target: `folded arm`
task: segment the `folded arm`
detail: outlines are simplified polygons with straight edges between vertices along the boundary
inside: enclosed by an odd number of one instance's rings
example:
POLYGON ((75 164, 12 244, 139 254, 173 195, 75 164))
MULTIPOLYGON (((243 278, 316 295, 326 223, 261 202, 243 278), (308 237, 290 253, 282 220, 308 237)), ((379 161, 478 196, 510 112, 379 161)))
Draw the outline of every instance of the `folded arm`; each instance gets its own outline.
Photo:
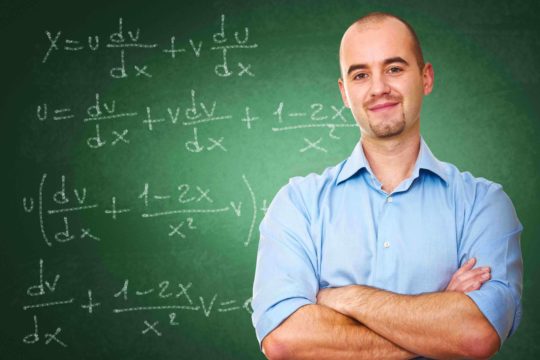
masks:
POLYGON ((413 359, 416 355, 403 349, 354 320, 327 307, 319 305, 306 305, 297 310, 267 336, 263 340, 262 345, 264 354, 270 359, 377 359, 381 358, 388 359, 413 359))
MULTIPOLYGON (((299 308, 265 338, 262 343, 264 353, 270 359, 350 359, 371 359, 375 358, 396 359, 408 359, 416 357, 415 353, 404 349, 390 340, 350 317, 336 311, 328 306, 331 299, 337 302, 342 300, 330 294, 339 295, 334 289, 326 289, 319 292, 319 303, 315 305, 307 305, 299 308), (321 304, 321 300, 327 300, 326 306, 321 304)), ((486 267, 472 269, 477 259, 473 258, 454 274, 446 290, 463 292, 477 289, 490 278, 490 269, 486 267)))
POLYGON ((383 337, 411 352, 434 358, 486 358, 492 356, 499 348, 499 338, 495 330, 470 298, 465 294, 453 291, 415 295, 402 295, 361 285, 353 285, 346 287, 322 290, 318 296, 318 303, 334 309, 347 316, 352 317, 383 337))

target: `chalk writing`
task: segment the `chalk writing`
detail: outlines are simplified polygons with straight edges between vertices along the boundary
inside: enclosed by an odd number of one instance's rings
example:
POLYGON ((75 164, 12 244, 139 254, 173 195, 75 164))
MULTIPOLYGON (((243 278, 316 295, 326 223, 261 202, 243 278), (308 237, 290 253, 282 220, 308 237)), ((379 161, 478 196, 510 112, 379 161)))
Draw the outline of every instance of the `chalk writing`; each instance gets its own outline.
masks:
MULTIPOLYGON (((216 292, 208 296, 199 295, 195 297, 192 293, 194 284, 190 281, 176 282, 168 280, 156 281, 154 286, 137 286, 127 278, 122 283, 118 291, 112 294, 98 294, 99 302, 95 300, 95 292, 91 289, 87 289, 85 294, 62 300, 35 302, 22 306, 22 311, 50 311, 79 303, 79 307, 89 315, 92 315, 103 306, 103 302, 110 300, 106 310, 118 315, 136 312, 145 312, 150 316, 156 312, 167 311, 168 321, 163 322, 163 326, 177 326, 182 318, 177 314, 182 311, 200 312, 203 318, 208 318, 217 312, 226 314, 236 311, 244 311, 251 315, 251 298, 243 299, 223 297, 216 292), (137 305, 132 305, 131 301, 136 301, 137 305), (142 299, 146 304, 142 303, 138 299, 142 299)), ((54 331, 41 333, 39 327, 38 316, 35 312, 32 316, 33 322, 32 332, 25 334, 22 339, 23 343, 29 345, 38 344, 42 339, 45 346, 53 343, 63 347, 68 346, 64 339, 62 327, 57 327, 54 331)), ((54 295, 62 275, 56 274, 52 282, 45 280, 44 271, 44 259, 39 259, 39 280, 37 284, 28 286, 27 293, 31 300, 37 297, 48 297, 54 295)), ((160 337, 164 329, 158 331, 159 320, 144 320, 141 334, 146 336, 149 332, 160 337)))
MULTIPOLYGON (((40 340, 38 324, 38 320, 36 314, 33 317, 34 324, 34 328, 33 332, 27 335, 23 339, 23 343, 31 345, 39 342, 40 340)), ((45 345, 49 345, 53 340, 57 344, 63 347, 67 347, 66 343, 59 339, 59 335, 62 330, 59 326, 54 333, 44 333, 44 341, 45 345)))
MULTIPOLYGON (((221 61, 213 68, 215 75, 224 78, 235 74, 239 77, 247 78, 256 76, 251 64, 245 64, 238 61, 234 67, 234 71, 230 69, 228 57, 229 52, 244 49, 254 49, 258 48, 258 43, 249 43, 250 31, 248 27, 244 27, 243 32, 235 31, 233 37, 226 29, 226 17, 224 13, 220 16, 219 29, 212 37, 212 45, 207 48, 203 47, 204 41, 191 38, 179 42, 176 35, 167 36, 168 40, 156 42, 143 42, 141 28, 128 28, 125 24, 123 16, 118 19, 117 31, 113 32, 105 39, 95 34, 91 34, 83 39, 68 38, 62 30, 52 31, 44 30, 47 46, 41 61, 43 65, 52 61, 52 57, 58 57, 62 51, 67 55, 79 53, 110 51, 117 51, 118 59, 116 64, 109 69, 108 73, 111 79, 124 79, 130 77, 145 79, 153 78, 153 72, 149 65, 132 62, 128 59, 128 55, 133 57, 132 53, 138 54, 142 51, 146 52, 155 51, 168 57, 176 62, 184 56, 191 55, 194 60, 200 58, 202 52, 208 50, 221 53, 221 61)), ((59 120, 70 117, 66 115, 57 114, 59 120)), ((40 108, 41 112, 47 109, 40 108)))
MULTIPOLYGON (((194 154, 215 151, 222 153, 229 153, 231 146, 240 146, 237 142, 229 143, 224 136, 206 135, 211 124, 238 118, 246 130, 251 130, 262 117, 254 115, 260 111, 245 105, 242 113, 234 114, 223 110, 218 104, 218 100, 201 100, 195 89, 191 89, 189 99, 185 106, 172 105, 160 109, 153 106, 146 106, 141 109, 130 109, 119 112, 116 99, 105 99, 97 92, 82 114, 70 108, 70 114, 62 117, 62 119, 80 120, 84 123, 90 123, 90 134, 86 139, 86 145, 92 150, 128 146, 132 143, 130 128, 138 124, 142 124, 150 134, 155 133, 157 129, 169 125, 176 126, 191 127, 191 130, 180 132, 183 139, 183 147, 187 153, 194 154), (100 123, 105 121, 112 123, 114 128, 103 131, 100 123)), ((348 120, 343 113, 345 106, 338 107, 334 105, 326 106, 320 103, 309 104, 309 111, 286 111, 287 107, 284 102, 280 102, 272 115, 280 126, 271 126, 272 132, 287 132, 295 130, 318 129, 328 129, 328 137, 332 140, 340 140, 336 129, 357 127, 357 124, 348 120)), ((304 154, 308 150, 313 151, 328 152, 329 150, 320 144, 323 140, 301 137, 304 143, 299 152, 304 154)), ((46 123, 48 116, 48 102, 37 105, 36 111, 38 122, 46 123)), ((25 209, 31 209, 33 205, 33 199, 23 199, 25 209)))
MULTIPOLYGON (((170 192, 162 191, 158 193, 155 189, 162 187, 145 181, 138 191, 130 199, 120 198, 113 193, 105 203, 90 203, 92 191, 85 187, 68 187, 67 182, 68 178, 64 175, 60 176, 59 186, 49 197, 45 197, 45 187, 48 174, 44 173, 42 177, 38 189, 38 204, 37 211, 43 242, 51 248, 54 244, 63 244, 79 239, 91 240, 99 244, 103 239, 99 232, 86 225, 74 230, 70 223, 72 217, 78 217, 82 212, 93 211, 100 211, 112 221, 116 221, 125 216, 139 216, 145 219, 149 219, 182 214, 186 217, 175 218, 168 224, 165 232, 168 239, 188 239, 190 234, 198 230, 196 216, 204 215, 209 216, 227 213, 233 214, 234 218, 241 220, 243 215, 243 202, 235 199, 218 200, 211 189, 201 184, 178 183, 170 192), (60 223, 61 229, 49 236, 48 225, 56 215, 61 215, 56 224, 60 223), (47 208, 54 205, 56 208, 47 208)), ((262 208, 258 209, 257 200, 253 189, 246 176, 242 175, 241 180, 249 197, 251 206, 249 227, 243 245, 248 246, 252 240, 259 211, 266 211, 266 200, 263 201, 262 208)), ((43 281, 43 265, 40 261, 40 283, 28 291, 39 295, 48 287, 53 289, 59 278, 51 282, 43 281)), ((31 215, 36 210, 33 204, 33 198, 25 196, 22 200, 22 206, 26 214, 31 215)))

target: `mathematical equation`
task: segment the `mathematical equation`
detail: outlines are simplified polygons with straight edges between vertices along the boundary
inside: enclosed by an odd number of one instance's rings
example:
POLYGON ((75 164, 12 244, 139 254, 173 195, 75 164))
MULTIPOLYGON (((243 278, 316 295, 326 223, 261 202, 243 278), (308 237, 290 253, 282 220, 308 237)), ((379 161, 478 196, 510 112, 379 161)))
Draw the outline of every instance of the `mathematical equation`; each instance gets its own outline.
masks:
POLYGON ((255 73, 252 69, 252 64, 245 64, 238 62, 231 67, 228 57, 230 52, 234 51, 257 48, 258 44, 249 42, 250 33, 248 27, 244 27, 243 31, 227 32, 225 24, 225 15, 221 14, 219 30, 213 34, 211 45, 204 47, 204 41, 194 41, 191 37, 184 44, 178 44, 176 36, 169 36, 166 46, 155 43, 143 43, 140 28, 127 30, 124 27, 123 17, 118 18, 118 31, 110 34, 104 41, 99 35, 89 35, 85 40, 68 38, 60 30, 53 32, 46 30, 45 35, 49 44, 41 62, 45 64, 60 52, 68 54, 100 51, 104 49, 118 51, 118 64, 109 69, 109 76, 114 79, 122 79, 132 76, 139 78, 153 78, 152 70, 147 64, 129 64, 127 49, 136 49, 148 51, 157 51, 174 61, 178 58, 189 53, 196 59, 201 57, 201 53, 208 50, 220 53, 222 61, 214 66, 214 72, 218 77, 225 78, 235 74, 239 77, 254 77, 255 73))
MULTIPOLYGON (((201 312, 206 319, 216 313, 227 313, 243 311, 251 315, 251 298, 241 299, 222 298, 217 292, 210 297, 196 296, 192 293, 193 282, 174 283, 168 280, 158 281, 155 286, 140 287, 125 279, 123 283, 118 285, 118 291, 108 295, 113 303, 111 313, 115 315, 142 312, 153 314, 157 312, 167 312, 166 321, 153 320, 143 320, 140 329, 134 330, 143 336, 162 336, 165 327, 180 326, 179 313, 184 311, 195 312, 201 312)), ((44 329, 40 330, 38 313, 54 308, 65 307, 75 307, 91 316, 102 309, 102 304, 107 295, 95 294, 92 289, 88 289, 85 294, 79 297, 55 298, 55 292, 60 287, 61 274, 46 276, 44 269, 44 259, 39 259, 39 274, 37 283, 29 286, 26 292, 28 304, 22 306, 22 310, 26 312, 33 312, 31 330, 21 339, 24 344, 31 345, 43 343, 47 345, 52 343, 62 347, 68 347, 68 343, 64 336, 62 327, 53 326, 54 330, 44 329)))
MULTIPOLYGON (((126 145, 130 144, 129 127, 122 125, 105 135, 100 126, 100 122, 107 121, 119 122, 124 119, 132 119, 129 124, 137 122, 151 133, 159 126, 169 125, 174 126, 180 124, 185 127, 191 127, 192 134, 190 139, 184 142, 185 149, 189 152, 194 153, 217 150, 227 152, 229 146, 226 142, 224 136, 201 139, 199 128, 205 124, 221 121, 230 121, 239 120, 247 130, 252 129, 261 118, 249 106, 245 106, 243 114, 235 116, 229 113, 216 111, 218 101, 207 102, 197 99, 196 90, 190 89, 190 104, 184 107, 174 105, 170 107, 158 109, 147 105, 143 111, 119 110, 115 99, 104 100, 101 94, 96 92, 95 97, 86 109, 77 114, 70 107, 56 106, 52 107, 46 102, 36 106, 36 117, 40 122, 70 120, 80 121, 86 124, 94 123, 92 130, 93 134, 86 139, 86 145, 91 149, 99 149, 107 146, 126 145)), ((299 111, 290 111, 283 100, 269 116, 273 118, 272 122, 275 126, 270 127, 272 132, 282 132, 306 129, 328 129, 328 135, 330 139, 340 140, 335 129, 357 127, 356 123, 349 120, 344 113, 345 107, 332 105, 326 106, 320 103, 313 103, 299 111)), ((320 145, 322 138, 311 140, 304 137, 305 146, 298 151, 316 150, 324 152, 329 151, 320 145)))
MULTIPOLYGON (((214 216, 221 213, 232 214, 231 220, 242 217, 243 202, 238 200, 232 200, 220 206, 214 206, 215 199, 208 188, 204 188, 198 185, 180 184, 170 193, 157 193, 149 182, 141 186, 141 191, 137 196, 137 200, 142 202, 142 209, 139 215, 143 219, 149 219, 161 217, 176 218, 176 223, 170 223, 166 231, 168 238, 181 239, 187 239, 187 234, 197 230, 196 216, 214 216), (177 214, 188 215, 181 221, 177 222, 177 214), (169 205, 169 209, 162 208, 169 205), (155 211, 156 206, 161 209, 155 211)), ((86 224, 76 232, 70 226, 69 216, 90 211, 100 211, 100 204, 89 201, 89 192, 86 187, 67 189, 65 175, 61 175, 59 185, 48 199, 43 196, 48 176, 45 172, 41 179, 36 196, 23 197, 22 204, 25 213, 30 214, 37 213, 42 239, 47 246, 51 247, 55 244, 60 244, 70 242, 76 239, 86 239, 100 242, 104 238, 86 224), (51 235, 47 229, 48 217, 55 216, 60 216, 62 230, 55 232, 51 235), (49 209, 47 204, 52 204, 49 209)), ((246 176, 242 174, 242 181, 249 195, 251 208, 250 213, 250 225, 242 245, 248 246, 252 240, 259 211, 265 214, 267 207, 267 201, 263 198, 260 209, 253 189, 246 176)), ((120 200, 115 196, 111 196, 110 201, 102 211, 114 221, 124 214, 131 212, 133 208, 120 205, 120 200)))

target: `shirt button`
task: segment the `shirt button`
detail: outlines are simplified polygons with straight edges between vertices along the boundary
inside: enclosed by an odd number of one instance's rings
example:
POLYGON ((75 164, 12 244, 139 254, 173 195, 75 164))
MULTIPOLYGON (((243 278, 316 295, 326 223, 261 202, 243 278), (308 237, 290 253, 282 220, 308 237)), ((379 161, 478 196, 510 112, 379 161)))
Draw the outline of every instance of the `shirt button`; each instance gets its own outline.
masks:
POLYGON ((389 248, 390 246, 390 242, 386 241, 383 243, 384 248, 389 248))
POLYGON ((392 203, 393 202, 393 198, 390 196, 388 196, 386 200, 388 203, 392 203))

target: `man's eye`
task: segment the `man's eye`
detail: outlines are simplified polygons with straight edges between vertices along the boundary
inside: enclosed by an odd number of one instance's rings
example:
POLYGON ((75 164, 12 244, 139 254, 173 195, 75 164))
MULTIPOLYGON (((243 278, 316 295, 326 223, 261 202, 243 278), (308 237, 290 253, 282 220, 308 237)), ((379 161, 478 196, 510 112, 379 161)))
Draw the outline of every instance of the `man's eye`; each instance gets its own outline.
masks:
POLYGON ((359 80, 364 79, 368 77, 368 74, 364 73, 359 73, 355 75, 353 79, 357 79, 359 80))
POLYGON ((391 67, 388 71, 391 73, 398 73, 402 71, 403 70, 399 67, 391 67))

